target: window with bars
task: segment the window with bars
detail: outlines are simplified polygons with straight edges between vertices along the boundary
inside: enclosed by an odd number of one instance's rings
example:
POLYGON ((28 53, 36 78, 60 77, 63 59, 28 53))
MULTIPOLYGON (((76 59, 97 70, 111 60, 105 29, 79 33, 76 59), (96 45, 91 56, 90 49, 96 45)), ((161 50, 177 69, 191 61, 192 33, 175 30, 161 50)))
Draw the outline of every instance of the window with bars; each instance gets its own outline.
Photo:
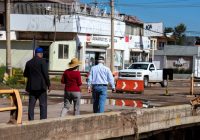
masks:
POLYGON ((68 59, 69 57, 69 45, 59 44, 58 51, 58 59, 68 59))

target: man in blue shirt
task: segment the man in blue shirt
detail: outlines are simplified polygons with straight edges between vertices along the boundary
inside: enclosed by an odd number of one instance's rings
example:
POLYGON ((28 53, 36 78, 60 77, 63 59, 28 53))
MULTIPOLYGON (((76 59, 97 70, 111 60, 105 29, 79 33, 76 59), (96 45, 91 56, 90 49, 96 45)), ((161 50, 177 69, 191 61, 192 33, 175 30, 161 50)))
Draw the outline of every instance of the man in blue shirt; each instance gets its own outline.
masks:
POLYGON ((107 89, 108 83, 110 83, 112 87, 112 91, 115 92, 115 85, 113 76, 109 68, 105 66, 104 65, 104 57, 100 56, 98 59, 98 65, 92 67, 90 73, 88 80, 88 92, 90 93, 92 90, 93 104, 93 112, 96 113, 100 113, 104 112, 105 104, 107 96, 107 89))

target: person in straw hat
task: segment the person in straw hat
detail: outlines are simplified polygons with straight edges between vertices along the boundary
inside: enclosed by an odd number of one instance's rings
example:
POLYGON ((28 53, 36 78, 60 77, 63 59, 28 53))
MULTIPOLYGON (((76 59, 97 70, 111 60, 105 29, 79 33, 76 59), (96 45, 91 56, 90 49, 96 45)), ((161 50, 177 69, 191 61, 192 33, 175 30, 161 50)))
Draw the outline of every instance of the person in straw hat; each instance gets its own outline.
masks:
POLYGON ((73 101, 74 105, 74 115, 79 115, 80 113, 79 106, 80 108, 80 100, 81 96, 80 87, 82 84, 81 78, 80 71, 77 70, 79 66, 81 63, 77 58, 73 58, 69 64, 68 67, 69 68, 65 70, 62 76, 61 83, 64 84, 65 84, 64 103, 64 105, 62 109, 61 114, 60 116, 62 117, 66 115, 67 115, 68 111, 69 111, 71 102, 73 101))

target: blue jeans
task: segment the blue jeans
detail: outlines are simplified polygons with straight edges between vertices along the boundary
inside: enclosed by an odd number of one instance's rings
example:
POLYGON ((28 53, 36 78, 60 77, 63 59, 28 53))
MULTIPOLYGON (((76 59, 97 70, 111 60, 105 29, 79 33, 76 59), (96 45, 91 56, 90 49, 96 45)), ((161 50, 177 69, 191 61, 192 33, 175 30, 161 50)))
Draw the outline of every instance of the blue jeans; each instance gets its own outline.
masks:
POLYGON ((98 86, 94 85, 92 90, 93 104, 93 112, 96 113, 100 113, 104 112, 105 104, 107 96, 107 86, 98 86))

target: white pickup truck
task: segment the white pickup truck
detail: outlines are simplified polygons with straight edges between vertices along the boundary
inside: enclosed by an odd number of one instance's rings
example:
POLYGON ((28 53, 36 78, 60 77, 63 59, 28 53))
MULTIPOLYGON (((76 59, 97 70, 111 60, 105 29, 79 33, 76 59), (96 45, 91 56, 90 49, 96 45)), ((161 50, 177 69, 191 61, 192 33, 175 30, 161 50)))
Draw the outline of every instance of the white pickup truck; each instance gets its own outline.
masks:
POLYGON ((155 65, 153 63, 149 62, 136 62, 132 64, 126 69, 122 70, 119 71, 119 79, 136 80, 144 80, 144 87, 147 87, 148 85, 148 83, 160 83, 162 87, 166 87, 167 85, 167 80, 164 80, 163 77, 163 70, 161 70, 157 69, 155 65))

